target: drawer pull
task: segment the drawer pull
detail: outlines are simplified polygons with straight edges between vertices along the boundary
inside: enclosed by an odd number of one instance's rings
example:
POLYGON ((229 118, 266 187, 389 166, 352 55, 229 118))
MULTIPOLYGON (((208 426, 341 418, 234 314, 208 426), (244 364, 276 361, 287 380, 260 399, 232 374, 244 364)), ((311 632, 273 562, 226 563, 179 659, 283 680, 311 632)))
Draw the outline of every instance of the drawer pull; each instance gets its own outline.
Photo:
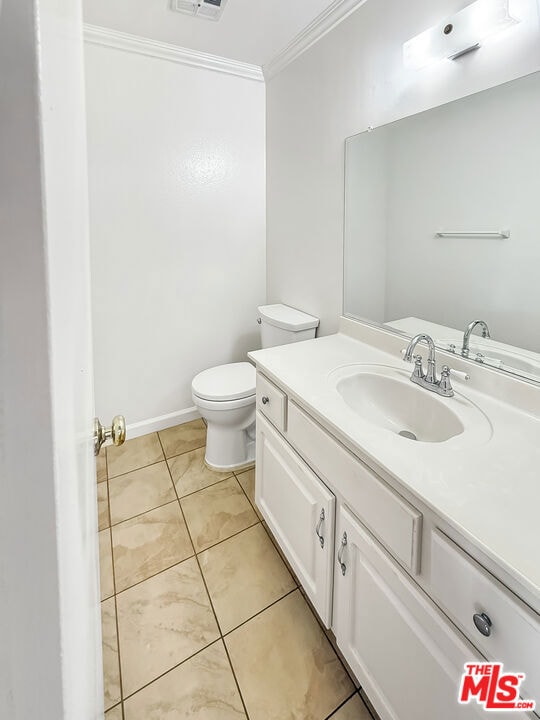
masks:
POLYGON ((323 522, 325 519, 325 512, 322 508, 319 518, 315 531, 316 534, 319 539, 320 544, 321 548, 324 548, 324 538, 320 532, 321 526, 323 522))
POLYGON ((339 549, 337 558, 341 569, 342 575, 345 576, 346 572, 346 564, 342 560, 344 549, 347 544, 347 534, 348 533, 344 532, 342 537, 340 549, 339 549))
POLYGON ((473 621, 478 631, 485 637, 489 637, 491 634, 492 621, 486 613, 477 613, 473 615, 473 621))
POLYGON ((265 405, 269 403, 270 402, 269 397, 263 395, 262 400, 263 405, 265 405))

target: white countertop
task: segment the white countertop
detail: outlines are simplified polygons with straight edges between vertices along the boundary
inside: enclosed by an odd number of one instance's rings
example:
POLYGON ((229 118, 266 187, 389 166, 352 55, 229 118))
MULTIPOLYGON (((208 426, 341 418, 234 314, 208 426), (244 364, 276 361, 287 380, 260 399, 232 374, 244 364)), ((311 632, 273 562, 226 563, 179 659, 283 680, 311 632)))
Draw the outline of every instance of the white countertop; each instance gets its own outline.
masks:
MULTIPOLYGON (((320 422, 358 452, 359 456, 373 463, 394 478, 488 556, 520 585, 539 611, 540 604, 540 414, 526 407, 522 409, 474 387, 485 385, 485 380, 466 384, 453 381, 455 391, 464 395, 485 413, 494 429, 491 439, 479 445, 457 449, 452 444, 411 442, 388 431, 376 428, 364 420, 345 403, 328 377, 331 372, 341 366, 357 363, 379 364, 402 367, 398 351, 390 352, 340 333, 332 336, 249 353, 257 366, 316 415, 320 422)), ((516 395, 523 397, 530 390, 521 382, 516 388, 516 395)), ((507 388, 499 394, 507 399, 509 379, 502 378, 500 382, 507 388)), ((394 347, 403 346, 403 339, 392 338, 394 347)), ((497 375, 492 371, 488 381, 492 386, 497 375)), ((476 374, 490 372, 482 367, 476 374)), ((530 393, 539 392, 531 386, 530 393)))

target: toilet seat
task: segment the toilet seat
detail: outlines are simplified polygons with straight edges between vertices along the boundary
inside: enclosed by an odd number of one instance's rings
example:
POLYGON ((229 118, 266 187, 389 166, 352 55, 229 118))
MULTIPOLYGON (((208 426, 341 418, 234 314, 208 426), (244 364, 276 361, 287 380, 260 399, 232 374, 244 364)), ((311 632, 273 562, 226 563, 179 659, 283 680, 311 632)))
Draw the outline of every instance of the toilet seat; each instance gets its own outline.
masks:
POLYGON ((254 366, 247 362, 242 362, 222 365, 208 369, 196 375, 192 382, 192 394, 202 400, 227 403, 233 401, 251 398, 255 397, 256 372, 254 366))

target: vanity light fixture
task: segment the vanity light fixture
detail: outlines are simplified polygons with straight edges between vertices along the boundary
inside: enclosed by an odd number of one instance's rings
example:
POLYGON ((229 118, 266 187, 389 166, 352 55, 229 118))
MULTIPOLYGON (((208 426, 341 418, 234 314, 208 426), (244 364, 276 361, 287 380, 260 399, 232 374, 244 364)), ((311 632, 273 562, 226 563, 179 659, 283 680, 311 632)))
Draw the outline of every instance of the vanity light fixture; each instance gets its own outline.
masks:
POLYGON ((456 59, 467 53, 479 48, 485 39, 519 22, 517 18, 511 16, 509 9, 509 0, 476 0, 458 13, 414 37, 403 45, 403 58, 405 67, 413 69, 420 69, 443 59, 456 59))

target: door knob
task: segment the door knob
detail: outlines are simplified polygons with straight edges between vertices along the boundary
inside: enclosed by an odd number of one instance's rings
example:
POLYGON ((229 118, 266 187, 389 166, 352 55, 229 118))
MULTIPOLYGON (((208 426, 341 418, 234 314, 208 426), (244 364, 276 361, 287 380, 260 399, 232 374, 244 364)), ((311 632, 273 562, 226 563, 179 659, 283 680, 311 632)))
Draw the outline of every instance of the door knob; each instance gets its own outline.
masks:
POLYGON ((98 418, 94 418, 94 455, 98 455, 103 444, 106 440, 111 439, 114 444, 118 446, 124 443, 126 436, 126 424, 124 416, 118 415, 113 418, 111 427, 107 428, 103 427, 98 418))

